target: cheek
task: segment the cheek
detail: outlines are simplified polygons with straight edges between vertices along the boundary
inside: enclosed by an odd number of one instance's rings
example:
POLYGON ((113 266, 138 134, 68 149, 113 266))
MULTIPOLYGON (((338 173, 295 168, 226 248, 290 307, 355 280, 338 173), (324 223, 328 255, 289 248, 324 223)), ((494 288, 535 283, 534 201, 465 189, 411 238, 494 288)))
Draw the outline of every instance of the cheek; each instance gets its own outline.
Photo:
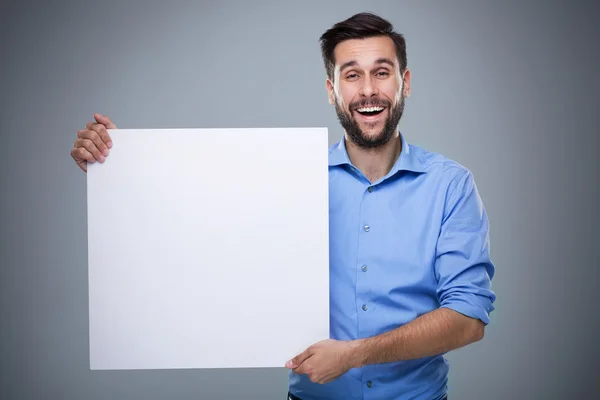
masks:
POLYGON ((400 81, 400 85, 395 85, 389 89, 390 96, 389 97, 394 99, 395 104, 399 103, 402 97, 403 87, 403 83, 404 82, 400 81))
POLYGON ((404 83, 401 76, 398 75, 398 80, 399 84, 397 89, 396 92, 395 101, 396 103, 400 102, 403 93, 404 87, 404 83))
POLYGON ((339 92, 339 96, 338 98, 340 105, 347 109, 348 109, 350 104, 354 101, 354 98, 356 94, 356 90, 350 87, 347 86, 343 88, 340 88, 339 92))

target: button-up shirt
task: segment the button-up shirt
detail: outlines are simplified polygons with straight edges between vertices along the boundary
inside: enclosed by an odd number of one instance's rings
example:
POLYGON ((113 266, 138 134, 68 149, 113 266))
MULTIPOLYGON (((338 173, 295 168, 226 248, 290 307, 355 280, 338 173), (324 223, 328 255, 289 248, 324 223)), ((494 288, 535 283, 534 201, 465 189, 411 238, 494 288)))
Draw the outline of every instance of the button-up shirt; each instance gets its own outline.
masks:
MULTIPOLYGON (((471 172, 460 164, 441 155, 407 143, 405 136, 399 134, 402 147, 399 157, 388 174, 372 183, 349 159, 343 138, 329 149, 330 338, 344 341, 375 336, 409 323, 421 315, 441 307, 445 307, 488 324, 495 297, 490 285, 495 269, 490 259, 488 218, 471 172)), ((312 383, 306 375, 298 375, 290 371, 290 392, 304 400, 337 399, 436 399, 446 393, 449 365, 443 354, 425 358, 353 368, 335 380, 326 384, 312 383)))

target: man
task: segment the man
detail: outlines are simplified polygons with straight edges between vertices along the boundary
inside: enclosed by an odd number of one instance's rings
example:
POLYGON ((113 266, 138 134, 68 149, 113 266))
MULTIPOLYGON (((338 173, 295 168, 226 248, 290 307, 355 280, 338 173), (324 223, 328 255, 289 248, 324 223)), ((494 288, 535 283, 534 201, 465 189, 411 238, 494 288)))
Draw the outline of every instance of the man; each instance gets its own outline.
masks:
MULTIPOLYGON (((410 72, 407 67, 405 39, 385 20, 373 14, 361 13, 335 25, 321 36, 321 47, 327 73, 326 86, 330 101, 346 134, 329 152, 330 228, 330 338, 314 344, 285 364, 290 370, 289 399, 446 399, 448 366, 443 354, 482 339, 496 297, 490 288, 495 269, 489 257, 488 219, 470 172, 459 164, 442 156, 408 144, 397 128, 410 92, 410 72)), ((112 144, 106 128, 117 128, 108 117, 95 114, 95 121, 79 132, 72 151, 73 158, 85 172, 87 162, 104 161, 112 144)))

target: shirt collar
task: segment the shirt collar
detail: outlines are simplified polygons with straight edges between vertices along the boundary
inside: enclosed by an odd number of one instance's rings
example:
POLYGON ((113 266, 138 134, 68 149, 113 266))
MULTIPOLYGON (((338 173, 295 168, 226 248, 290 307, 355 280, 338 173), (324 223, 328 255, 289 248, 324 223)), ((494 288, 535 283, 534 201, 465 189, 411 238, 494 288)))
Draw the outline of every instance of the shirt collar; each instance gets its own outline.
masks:
MULTIPOLYGON (((423 173, 426 172, 425 168, 415 152, 408 143, 402 133, 398 133, 402 144, 401 153, 387 176, 390 176, 401 170, 423 173)), ((348 156, 344 136, 340 141, 332 147, 329 153, 329 166, 335 166, 347 164, 352 165, 348 156)))

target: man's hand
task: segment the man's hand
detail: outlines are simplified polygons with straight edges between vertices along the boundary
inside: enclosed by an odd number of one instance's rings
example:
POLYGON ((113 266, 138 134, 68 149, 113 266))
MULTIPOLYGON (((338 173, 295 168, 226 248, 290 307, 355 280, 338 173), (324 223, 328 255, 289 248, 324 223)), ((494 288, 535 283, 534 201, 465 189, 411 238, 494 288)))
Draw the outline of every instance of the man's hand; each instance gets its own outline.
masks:
POLYGON ((292 369, 294 373, 307 375, 312 382, 323 384, 334 380, 352 368, 359 366, 355 351, 357 344, 352 341, 340 341, 328 339, 316 343, 309 347, 304 351, 286 363, 286 367, 292 369))
POLYGON ((79 130, 71 152, 72 157, 80 168, 87 173, 87 162, 104 162, 109 153, 109 150, 112 146, 112 141, 106 129, 117 129, 116 125, 106 116, 98 114, 94 114, 95 122, 90 122, 86 125, 85 129, 79 130))

